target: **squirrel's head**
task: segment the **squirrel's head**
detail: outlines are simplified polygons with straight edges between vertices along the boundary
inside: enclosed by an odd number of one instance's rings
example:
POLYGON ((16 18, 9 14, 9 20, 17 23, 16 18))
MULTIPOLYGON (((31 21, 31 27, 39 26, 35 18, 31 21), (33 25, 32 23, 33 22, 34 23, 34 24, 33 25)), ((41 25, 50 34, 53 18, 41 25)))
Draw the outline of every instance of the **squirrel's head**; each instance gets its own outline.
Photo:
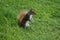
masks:
POLYGON ((36 14, 34 10, 32 9, 31 8, 29 12, 34 15, 35 14, 36 14))

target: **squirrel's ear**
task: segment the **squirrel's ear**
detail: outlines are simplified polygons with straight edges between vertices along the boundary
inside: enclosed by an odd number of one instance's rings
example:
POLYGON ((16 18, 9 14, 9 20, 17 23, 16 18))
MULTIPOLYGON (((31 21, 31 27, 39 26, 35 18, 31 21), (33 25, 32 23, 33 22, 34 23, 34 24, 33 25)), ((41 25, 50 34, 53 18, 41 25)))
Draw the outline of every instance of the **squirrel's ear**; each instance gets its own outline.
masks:
POLYGON ((30 9, 31 13, 33 10, 34 9, 30 9))

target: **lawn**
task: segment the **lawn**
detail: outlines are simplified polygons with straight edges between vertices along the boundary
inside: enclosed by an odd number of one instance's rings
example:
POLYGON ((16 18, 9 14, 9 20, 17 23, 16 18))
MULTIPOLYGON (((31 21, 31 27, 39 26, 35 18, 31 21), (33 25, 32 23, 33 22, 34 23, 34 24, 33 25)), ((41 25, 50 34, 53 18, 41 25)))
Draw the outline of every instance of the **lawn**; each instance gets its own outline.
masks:
POLYGON ((0 40, 60 40, 60 0, 0 0, 0 40), (19 27, 17 23, 18 23, 17 20, 17 16, 21 11, 21 10, 25 9, 26 10, 30 10, 31 8, 35 10, 36 14, 37 15, 34 15, 33 19, 34 17, 34 23, 32 24, 31 22, 30 25, 31 28, 26 29, 19 27))

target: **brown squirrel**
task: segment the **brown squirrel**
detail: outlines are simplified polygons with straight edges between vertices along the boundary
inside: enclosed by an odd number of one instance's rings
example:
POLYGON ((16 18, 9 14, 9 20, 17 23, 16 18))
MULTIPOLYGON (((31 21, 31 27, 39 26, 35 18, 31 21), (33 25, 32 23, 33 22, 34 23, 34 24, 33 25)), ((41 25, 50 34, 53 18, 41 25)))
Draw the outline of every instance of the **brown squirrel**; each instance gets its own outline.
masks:
POLYGON ((25 27, 29 27, 29 22, 33 20, 32 16, 35 14, 36 14, 33 9, 28 10, 30 11, 25 11, 25 10, 21 12, 19 16, 18 17, 18 24, 20 27, 24 27, 25 29, 25 27))

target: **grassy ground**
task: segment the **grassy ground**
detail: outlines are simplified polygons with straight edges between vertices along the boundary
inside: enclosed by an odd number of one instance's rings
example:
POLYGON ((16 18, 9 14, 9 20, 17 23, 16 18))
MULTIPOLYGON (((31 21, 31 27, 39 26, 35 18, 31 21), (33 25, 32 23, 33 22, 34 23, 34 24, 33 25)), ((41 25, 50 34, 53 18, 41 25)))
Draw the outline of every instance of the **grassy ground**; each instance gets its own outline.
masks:
POLYGON ((60 40, 60 0, 0 0, 0 40, 60 40), (32 28, 30 29, 26 29, 20 28, 17 24, 17 18, 16 20, 17 16, 22 9, 26 9, 27 10, 31 9, 32 7, 36 12, 36 16, 35 14, 34 19, 35 21, 33 25, 32 23, 30 27, 32 28))

